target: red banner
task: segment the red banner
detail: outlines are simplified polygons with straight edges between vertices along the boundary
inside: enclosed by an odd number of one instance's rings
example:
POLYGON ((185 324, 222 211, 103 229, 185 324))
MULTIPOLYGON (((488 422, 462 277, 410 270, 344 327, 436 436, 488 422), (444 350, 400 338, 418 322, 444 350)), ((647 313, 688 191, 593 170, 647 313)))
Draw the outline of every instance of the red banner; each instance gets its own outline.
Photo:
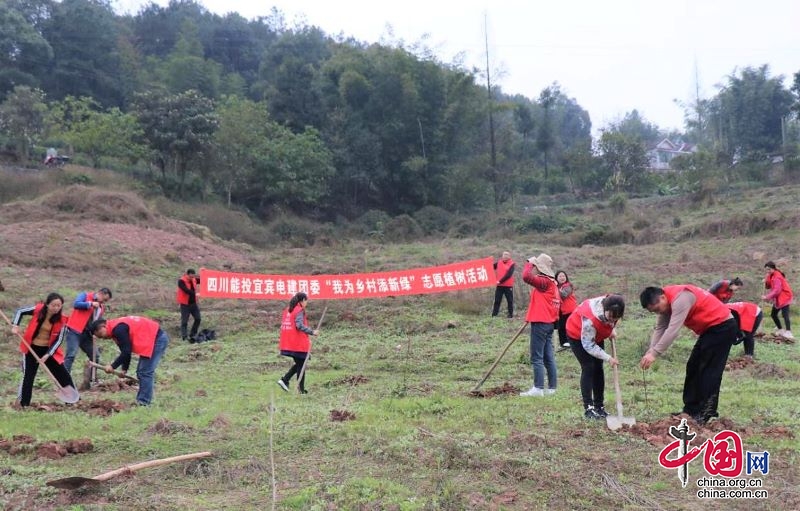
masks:
POLYGON ((493 258, 487 258, 434 267, 375 273, 335 275, 267 275, 236 273, 202 269, 200 295, 205 298, 221 298, 275 300, 287 300, 300 291, 306 292, 312 299, 355 299, 435 293, 494 286, 496 282, 493 269, 493 258))

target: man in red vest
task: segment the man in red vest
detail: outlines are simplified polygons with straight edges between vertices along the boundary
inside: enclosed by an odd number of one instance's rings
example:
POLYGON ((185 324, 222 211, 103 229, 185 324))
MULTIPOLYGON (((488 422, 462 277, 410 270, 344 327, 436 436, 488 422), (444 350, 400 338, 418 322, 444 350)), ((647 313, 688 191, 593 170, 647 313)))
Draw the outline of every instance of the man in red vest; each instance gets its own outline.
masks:
POLYGON ((722 377, 731 347, 737 338, 738 326, 729 309, 706 290, 692 285, 673 285, 663 287, 646 287, 639 296, 643 308, 658 315, 657 323, 651 338, 649 349, 641 359, 640 364, 641 369, 648 369, 659 356, 663 354, 677 337, 683 324, 699 336, 687 362, 683 396, 684 406, 682 412, 690 415, 701 425, 718 416, 717 408, 722 377))
POLYGON ((141 316, 129 316, 110 320, 100 319, 89 326, 90 333, 100 338, 112 338, 120 350, 120 354, 112 363, 105 366, 105 372, 110 373, 119 366, 124 374, 128 371, 132 353, 139 356, 136 372, 139 383, 139 389, 136 399, 136 403, 143 406, 149 405, 153 398, 155 371, 169 343, 169 338, 156 321, 141 316))
POLYGON ((510 252, 504 251, 501 258, 493 266, 495 270, 497 284, 492 313, 492 317, 497 316, 501 305, 502 298, 505 297, 508 308, 508 317, 513 318, 514 307, 513 298, 515 263, 511 258, 510 252))
POLYGON ((201 316, 199 307, 197 303, 196 291, 196 287, 199 282, 199 278, 194 269, 187 269, 185 274, 177 281, 176 300, 180 308, 180 327, 182 340, 187 341, 187 335, 188 319, 191 314, 193 321, 189 337, 190 342, 194 342, 201 322, 201 316))
POLYGON ((79 348, 84 352, 89 360, 99 362, 99 353, 93 353, 93 344, 91 336, 86 329, 92 322, 101 319, 106 309, 106 304, 112 297, 112 291, 106 286, 95 292, 81 292, 73 302, 73 308, 67 324, 66 339, 66 354, 64 360, 64 367, 69 373, 79 348))

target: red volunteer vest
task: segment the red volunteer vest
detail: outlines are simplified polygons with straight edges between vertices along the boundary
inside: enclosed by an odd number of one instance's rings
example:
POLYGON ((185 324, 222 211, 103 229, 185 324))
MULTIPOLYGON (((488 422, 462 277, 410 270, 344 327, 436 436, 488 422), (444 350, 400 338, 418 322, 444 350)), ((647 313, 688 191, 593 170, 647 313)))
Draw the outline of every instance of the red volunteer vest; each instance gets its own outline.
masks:
MULTIPOLYGON (((28 344, 32 344, 34 333, 39 324, 38 315, 45 305, 40 303, 35 306, 32 318, 23 334, 23 338, 27 341, 28 344)), ((61 319, 52 325, 49 342, 50 347, 57 341, 63 327, 67 325, 69 317, 62 313, 61 319)), ((63 363, 64 359, 64 354, 60 345, 52 356, 59 363, 63 363)), ((28 353, 28 349, 21 341, 19 347, 20 352, 24 354, 28 353)))
POLYGON ((545 291, 541 291, 534 286, 532 288, 528 310, 526 316, 526 321, 533 323, 553 323, 558 319, 560 303, 560 297, 555 280, 543 275, 539 275, 548 280, 548 286, 545 291))
POLYGON ((694 305, 690 310, 683 324, 698 335, 700 335, 710 328, 726 321, 731 315, 729 309, 714 296, 707 291, 692 285, 673 285, 664 287, 664 292, 670 304, 672 304, 679 293, 683 291, 689 291, 695 295, 696 301, 694 305))
MULTIPOLYGON (((184 305, 189 305, 189 294, 185 292, 179 287, 177 287, 176 296, 176 300, 179 304, 184 305)), ((184 282, 189 289, 195 290, 196 282, 194 278, 188 275, 183 275, 180 280, 184 282)))
MULTIPOLYGON (((290 351, 306 353, 310 350, 310 346, 309 335, 297 329, 295 325, 296 315, 304 310, 300 305, 296 305, 292 312, 288 312, 288 307, 284 309, 282 319, 280 334, 279 349, 282 351, 290 351)), ((308 327, 307 316, 304 316, 304 325, 308 327)))
POLYGON ((602 321, 593 313, 590 303, 590 299, 583 301, 568 318, 566 326, 567 335, 570 339, 581 340, 582 324, 582 319, 586 318, 591 321, 596 331, 594 342, 598 343, 610 337, 615 325, 609 324, 602 321))
POLYGON ((142 357, 150 358, 153 354, 156 336, 160 327, 159 323, 148 318, 136 316, 128 316, 107 321, 106 328, 110 334, 118 324, 127 324, 129 328, 129 333, 132 346, 132 352, 142 357))
POLYGON ((734 293, 730 288, 730 281, 725 280, 719 288, 713 293, 718 299, 724 303, 731 299, 734 293))
POLYGON ((737 312, 739 316, 740 329, 745 332, 752 333, 756 318, 759 312, 759 308, 757 304, 746 302, 735 302, 726 304, 729 309, 737 312))
MULTIPOLYGON (((90 307, 89 309, 73 309, 66 326, 76 332, 81 333, 83 332, 87 324, 92 317, 94 309, 90 307)), ((90 302, 97 301, 94 292, 89 292, 85 301, 90 302)), ((99 307, 100 313, 99 317, 103 316, 104 308, 102 303, 99 307)))
POLYGON ((791 303, 793 299, 793 292, 785 277, 780 273, 782 272, 776 270, 769 276, 765 280, 766 287, 769 289, 775 288, 775 283, 779 281, 781 284, 782 289, 779 295, 774 299, 775 307, 779 309, 791 303))
MULTIPOLYGON (((577 300, 573 291, 570 295, 562 299, 560 307, 560 314, 564 315, 572 313, 578 305, 577 300)), ((559 285, 559 290, 565 285, 572 284, 566 281, 563 285, 559 285)))
MULTIPOLYGON (((514 261, 510 258, 506 263, 501 259, 497 261, 496 274, 496 281, 500 282, 500 281, 506 274, 511 266, 514 265, 514 261)), ((514 279, 513 275, 506 280, 497 285, 499 286, 506 287, 513 287, 514 283, 514 279)))

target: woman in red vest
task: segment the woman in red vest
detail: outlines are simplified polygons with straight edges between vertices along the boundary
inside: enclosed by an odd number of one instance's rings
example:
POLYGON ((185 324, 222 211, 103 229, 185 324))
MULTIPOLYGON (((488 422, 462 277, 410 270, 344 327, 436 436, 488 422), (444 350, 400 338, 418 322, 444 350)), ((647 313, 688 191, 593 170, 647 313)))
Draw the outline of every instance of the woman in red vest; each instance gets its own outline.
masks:
POLYGON ((725 304, 731 311, 736 313, 735 317, 738 322, 739 328, 742 334, 740 338, 744 343, 745 356, 752 359, 754 355, 754 348, 755 344, 754 335, 759 327, 763 317, 763 313, 761 309, 757 304, 749 302, 733 302, 725 304))
POLYGON ((544 253, 536 257, 531 257, 526 264, 523 273, 523 280, 532 287, 526 320, 531 326, 530 353, 534 384, 528 391, 520 393, 521 396, 542 396, 555 393, 557 386, 557 375, 552 338, 555 323, 558 318, 560 299, 550 256, 544 253), (547 372, 548 388, 544 388, 544 377, 547 372))
POLYGON ((766 274, 764 282, 767 293, 762 296, 762 300, 772 303, 772 309, 771 316, 777 328, 777 335, 785 337, 789 339, 794 339, 791 329, 789 305, 793 302, 793 292, 787 281, 783 272, 777 268, 774 262, 770 261, 765 264, 766 274), (782 314, 786 327, 783 331, 779 317, 779 313, 782 314))
POLYGON ((151 404, 154 392, 155 371, 169 344, 169 338, 157 321, 139 316, 128 316, 109 320, 102 319, 94 322, 89 327, 90 333, 100 338, 110 338, 119 346, 120 354, 112 363, 105 366, 105 372, 110 373, 119 366, 124 374, 128 371, 132 354, 138 355, 139 359, 137 365, 136 373, 139 380, 139 388, 136 399, 137 405, 146 406, 151 404))
MULTIPOLYGON (((18 309, 12 321, 12 332, 18 335, 20 321, 23 315, 33 315, 24 333, 23 337, 33 351, 44 363, 62 387, 74 387, 70 374, 63 365, 64 357, 61 345, 64 338, 68 317, 62 313, 64 300, 62 296, 56 293, 49 293, 44 302, 33 306, 18 309)), ((29 406, 31 400, 33 384, 39 365, 26 346, 21 341, 19 349, 23 356, 22 368, 24 373, 18 396, 19 404, 23 407, 29 406)))
POLYGON ((641 306, 651 312, 659 315, 650 342, 650 347, 640 361, 640 367, 646 370, 665 352, 678 336, 681 326, 685 325, 698 336, 687 363, 683 394, 683 413, 690 415, 699 425, 719 416, 717 409, 722 378, 731 347, 737 338, 738 326, 729 309, 706 290, 690 285, 674 285, 663 287, 646 287, 640 295, 641 306))
POLYGON ((569 317, 566 326, 567 333, 573 353, 581 365, 580 387, 585 411, 584 416, 589 419, 602 419, 608 415, 604 407, 604 393, 605 383, 603 361, 608 362, 613 366, 618 365, 618 361, 604 350, 604 340, 608 338, 616 338, 615 325, 624 316, 625 304, 622 296, 612 294, 584 300, 569 317))
POLYGON ((724 279, 717 282, 709 289, 709 292, 718 298, 722 303, 728 303, 732 298, 735 292, 743 286, 743 281, 738 277, 730 280, 724 279))
POLYGON ((574 288, 569 279, 568 275, 563 271, 558 271, 555 276, 557 283, 561 300, 559 311, 559 318, 556 325, 559 339, 559 343, 563 347, 570 347, 569 339, 567 337, 566 324, 570 315, 578 306, 576 297, 574 293, 574 288))
POLYGON ((299 292, 292 297, 287 308, 283 310, 279 344, 280 354, 292 358, 294 363, 287 373, 276 382, 283 390, 288 392, 288 386, 292 377, 296 375, 299 380, 299 393, 307 394, 305 387, 305 374, 300 378, 301 370, 310 350, 310 344, 309 335, 318 335, 318 331, 309 328, 305 311, 308 300, 307 293, 299 292))
POLYGON ((500 259, 493 264, 495 271, 497 281, 495 295, 492 312, 492 317, 498 316, 503 296, 507 303, 508 318, 513 318, 514 312, 513 287, 514 283, 515 263, 511 258, 510 252, 504 251, 500 259))

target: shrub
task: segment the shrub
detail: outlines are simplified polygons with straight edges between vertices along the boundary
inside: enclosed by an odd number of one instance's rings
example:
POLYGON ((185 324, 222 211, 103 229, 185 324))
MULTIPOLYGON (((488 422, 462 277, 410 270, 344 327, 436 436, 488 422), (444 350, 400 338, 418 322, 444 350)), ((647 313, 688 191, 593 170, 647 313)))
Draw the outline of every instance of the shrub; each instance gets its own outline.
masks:
POLYGON ((426 235, 439 232, 447 232, 450 226, 452 214, 442 208, 435 206, 426 206, 416 212, 413 216, 419 226, 426 235))
POLYGON ((621 214, 625 212, 627 205, 627 195, 624 193, 616 193, 609 199, 609 206, 612 211, 617 214, 621 214))
POLYGON ((391 219, 385 226, 384 234, 390 241, 409 241, 422 237, 423 231, 415 220, 409 215, 403 214, 391 219))
POLYGON ((518 233, 522 234, 534 232, 537 233, 547 233, 571 228, 573 226, 562 217, 553 215, 534 214, 526 218, 521 219, 517 224, 516 229, 518 233))
POLYGON ((391 217, 383 211, 375 210, 369 210, 355 220, 353 225, 359 234, 365 236, 381 238, 383 237, 386 224, 391 220, 391 217))

